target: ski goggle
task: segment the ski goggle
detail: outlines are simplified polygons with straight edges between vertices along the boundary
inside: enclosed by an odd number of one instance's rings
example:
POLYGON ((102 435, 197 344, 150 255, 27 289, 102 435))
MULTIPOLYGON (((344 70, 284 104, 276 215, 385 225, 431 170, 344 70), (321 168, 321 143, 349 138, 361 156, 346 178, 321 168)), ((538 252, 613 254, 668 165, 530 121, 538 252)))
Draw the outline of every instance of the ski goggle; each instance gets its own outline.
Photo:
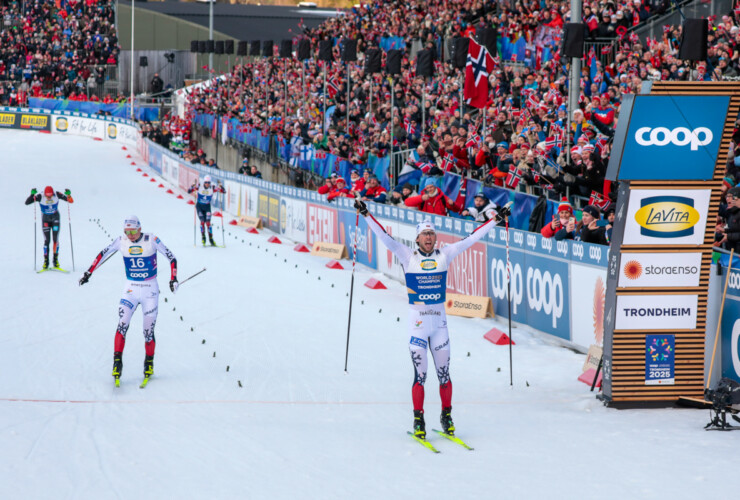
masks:
POLYGON ((127 235, 136 235, 139 231, 139 229, 132 229, 130 230, 124 230, 124 233, 127 235))

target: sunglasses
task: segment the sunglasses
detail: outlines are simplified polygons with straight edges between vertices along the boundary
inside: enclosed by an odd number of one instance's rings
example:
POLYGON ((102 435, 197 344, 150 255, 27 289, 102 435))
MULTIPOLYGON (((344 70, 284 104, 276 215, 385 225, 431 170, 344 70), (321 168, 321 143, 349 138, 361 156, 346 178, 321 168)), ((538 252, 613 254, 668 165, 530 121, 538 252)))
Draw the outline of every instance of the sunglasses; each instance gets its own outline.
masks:
POLYGON ((132 230, 124 230, 124 233, 127 235, 134 235, 138 233, 139 229, 134 229, 132 230))

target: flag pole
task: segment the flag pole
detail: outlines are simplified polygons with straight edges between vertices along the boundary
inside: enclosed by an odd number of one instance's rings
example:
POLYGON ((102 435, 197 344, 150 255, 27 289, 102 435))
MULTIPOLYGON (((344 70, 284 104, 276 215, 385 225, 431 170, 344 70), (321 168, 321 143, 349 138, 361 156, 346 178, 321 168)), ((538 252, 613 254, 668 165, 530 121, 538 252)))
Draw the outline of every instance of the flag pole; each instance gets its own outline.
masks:
POLYGON ((393 133, 394 129, 393 125, 394 115, 394 80, 391 75, 391 120, 389 125, 390 131, 390 138, 389 153, 391 165, 391 170, 393 177, 391 185, 391 189, 394 189, 396 187, 397 177, 397 172, 395 167, 395 163, 393 153, 393 133))

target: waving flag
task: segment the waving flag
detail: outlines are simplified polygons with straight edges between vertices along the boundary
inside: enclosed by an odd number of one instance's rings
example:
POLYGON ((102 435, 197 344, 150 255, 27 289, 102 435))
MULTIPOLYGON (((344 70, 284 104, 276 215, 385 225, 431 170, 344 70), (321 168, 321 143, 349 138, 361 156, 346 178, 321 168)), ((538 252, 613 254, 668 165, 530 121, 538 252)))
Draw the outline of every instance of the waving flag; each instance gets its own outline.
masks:
POLYGON ((445 172, 446 172, 455 167, 457 162, 456 158, 449 153, 446 153, 442 161, 442 164, 441 169, 445 172))
POLYGON ((589 200, 589 204, 597 207, 602 211, 609 207, 611 203, 610 199, 605 198, 603 194, 596 191, 592 191, 589 200))
POLYGON ((444 175, 441 189, 444 194, 453 201, 457 199, 460 189, 462 185, 462 176, 448 172, 447 171, 444 175))
POLYGON ((519 169, 511 169, 507 175, 505 182, 506 186, 514 190, 518 185, 522 178, 519 169))
POLYGON ((465 74, 464 97, 468 105, 478 108, 482 108, 488 103, 488 78, 490 73, 494 68, 494 60, 485 48, 470 39, 465 74))

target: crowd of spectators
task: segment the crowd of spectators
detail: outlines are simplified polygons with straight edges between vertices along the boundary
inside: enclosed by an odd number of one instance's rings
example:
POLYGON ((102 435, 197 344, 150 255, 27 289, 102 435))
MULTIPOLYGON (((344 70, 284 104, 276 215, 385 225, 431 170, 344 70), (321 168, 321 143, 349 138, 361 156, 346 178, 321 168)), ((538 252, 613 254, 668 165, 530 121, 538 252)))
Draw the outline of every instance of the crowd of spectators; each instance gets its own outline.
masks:
MULTIPOLYGON (((321 39, 333 38, 335 62, 327 66, 327 88, 323 84, 323 65, 314 58, 303 64, 293 59, 267 58, 234 67, 234 71, 216 84, 191 93, 187 113, 205 112, 238 119, 245 125, 298 142, 335 155, 361 168, 372 154, 380 158, 398 151, 414 151, 394 175, 419 169, 424 173, 420 185, 400 185, 377 201, 396 204, 442 214, 456 212, 475 219, 480 214, 445 196, 438 178, 448 171, 481 180, 485 185, 524 189, 534 185, 554 199, 568 198, 569 206, 579 197, 590 201, 579 227, 570 227, 570 218, 550 236, 609 241, 605 221, 598 222, 599 231, 588 228, 616 198, 616 186, 604 179, 622 95, 639 92, 643 80, 693 79, 702 80, 736 75, 740 53, 740 30, 733 11, 713 20, 708 63, 693 66, 677 58, 681 27, 666 27, 662 38, 642 40, 627 29, 666 10, 666 0, 585 2, 582 17, 588 39, 598 38, 603 44, 587 53, 582 75, 579 107, 567 114, 568 78, 557 52, 563 23, 571 21, 569 3, 560 1, 502 3, 490 2, 419 1, 374 2, 355 7, 347 15, 329 19, 318 28, 304 31, 315 52, 321 39), (415 61, 404 56, 401 75, 394 78, 363 74, 365 48, 379 46, 383 37, 400 37, 408 49, 414 40, 442 55, 442 42, 458 36, 473 37, 477 28, 494 26, 501 41, 524 40, 529 61, 505 61, 498 58, 489 79, 489 103, 484 111, 465 106, 462 99, 463 72, 442 59, 435 61, 435 76, 430 79, 415 77, 415 61), (347 86, 346 65, 340 64, 341 40, 346 38, 358 40, 358 63, 350 65, 351 87, 347 86), (335 111, 325 119, 322 113, 325 98, 335 111), (551 58, 541 57, 549 46, 551 58)), ((331 177, 321 189, 336 196, 355 196, 350 186, 338 187, 331 177)))
POLYGON ((109 68, 118 64, 119 47, 114 21, 114 2, 107 0, 67 0, 60 2, 37 0, 17 1, 2 2, 0 12, 0 102, 9 105, 24 105, 29 97, 49 97, 114 102, 123 96, 104 96, 103 89, 109 68))

